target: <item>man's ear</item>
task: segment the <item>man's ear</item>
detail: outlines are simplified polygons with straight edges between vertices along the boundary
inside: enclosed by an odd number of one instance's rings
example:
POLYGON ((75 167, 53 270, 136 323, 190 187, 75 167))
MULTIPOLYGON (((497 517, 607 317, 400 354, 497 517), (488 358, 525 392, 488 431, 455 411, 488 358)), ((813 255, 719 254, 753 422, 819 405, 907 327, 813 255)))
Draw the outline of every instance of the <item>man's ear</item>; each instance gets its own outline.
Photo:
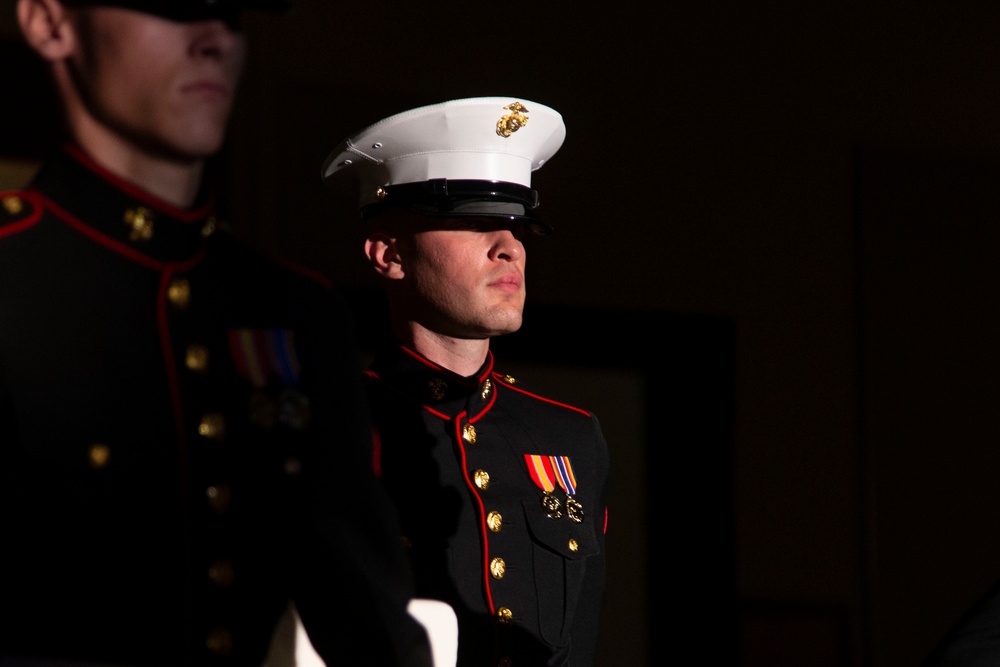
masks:
POLYGON ((50 61, 60 60, 68 56, 74 50, 76 37, 72 24, 68 19, 67 12, 63 4, 57 0, 18 0, 16 9, 19 26, 26 42, 43 58, 50 61))
POLYGON ((368 235, 365 240, 365 253, 369 262, 378 274, 390 279, 399 279, 403 277, 402 259, 399 253, 399 247, 397 239, 383 232, 375 231, 368 235))

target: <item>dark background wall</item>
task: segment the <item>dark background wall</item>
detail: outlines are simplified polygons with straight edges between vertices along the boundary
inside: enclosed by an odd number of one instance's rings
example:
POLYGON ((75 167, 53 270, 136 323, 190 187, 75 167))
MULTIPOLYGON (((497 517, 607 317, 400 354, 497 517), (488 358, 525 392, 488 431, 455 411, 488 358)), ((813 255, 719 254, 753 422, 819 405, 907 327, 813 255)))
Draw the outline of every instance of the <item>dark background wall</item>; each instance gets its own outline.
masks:
MULTIPOLYGON (((355 240, 354 214, 319 184, 319 167, 328 151, 350 131, 412 106, 465 96, 498 95, 544 102, 563 113, 569 131, 563 149, 534 179, 557 234, 529 246, 529 310, 523 331, 503 342, 515 364, 605 417, 615 459, 609 551, 611 574, 601 659, 604 665, 646 665, 694 648, 706 662, 759 666, 913 666, 1000 571, 1000 534, 992 520, 1000 503, 998 438, 997 271, 1000 159, 1000 6, 986 1, 708 3, 692 8, 624 1, 609 5, 368 2, 297 0, 287 17, 248 20, 251 60, 224 162, 230 168, 231 216, 246 237, 327 273, 352 291, 360 312, 377 316, 379 305, 355 240)), ((44 132, 37 91, 10 24, 12 0, 0 1, 7 85, 0 111, 6 127, 0 155, 29 160, 44 132)))

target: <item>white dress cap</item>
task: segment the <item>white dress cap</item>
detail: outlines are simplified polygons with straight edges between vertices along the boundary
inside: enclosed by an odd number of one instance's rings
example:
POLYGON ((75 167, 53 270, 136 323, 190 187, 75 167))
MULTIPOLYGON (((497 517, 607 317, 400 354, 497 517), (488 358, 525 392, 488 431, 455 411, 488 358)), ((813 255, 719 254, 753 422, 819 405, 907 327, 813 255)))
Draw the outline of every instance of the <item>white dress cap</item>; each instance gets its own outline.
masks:
POLYGON ((480 97, 454 100, 414 109, 391 116, 350 136, 328 156, 323 165, 322 176, 327 182, 348 173, 357 178, 360 208, 378 202, 388 186, 442 179, 487 181, 514 184, 530 189, 531 173, 544 165, 558 150, 564 141, 566 132, 562 116, 550 107, 527 99, 514 97, 480 97))

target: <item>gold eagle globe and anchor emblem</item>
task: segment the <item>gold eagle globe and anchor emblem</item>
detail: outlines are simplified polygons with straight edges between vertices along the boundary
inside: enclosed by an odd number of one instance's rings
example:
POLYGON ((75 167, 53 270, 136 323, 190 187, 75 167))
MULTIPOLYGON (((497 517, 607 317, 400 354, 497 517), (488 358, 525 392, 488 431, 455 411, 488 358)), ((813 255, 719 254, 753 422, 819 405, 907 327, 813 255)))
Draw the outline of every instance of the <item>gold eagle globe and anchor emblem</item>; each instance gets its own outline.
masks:
POLYGON ((131 242, 143 242, 148 241, 152 238, 154 229, 154 215, 152 211, 144 207, 137 207, 134 209, 127 209, 123 216, 123 221, 129 229, 128 237, 131 242))
POLYGON ((515 132, 528 123, 528 109, 519 102, 515 101, 503 108, 511 113, 502 116, 498 121, 496 127, 496 133, 502 137, 508 137, 515 132))

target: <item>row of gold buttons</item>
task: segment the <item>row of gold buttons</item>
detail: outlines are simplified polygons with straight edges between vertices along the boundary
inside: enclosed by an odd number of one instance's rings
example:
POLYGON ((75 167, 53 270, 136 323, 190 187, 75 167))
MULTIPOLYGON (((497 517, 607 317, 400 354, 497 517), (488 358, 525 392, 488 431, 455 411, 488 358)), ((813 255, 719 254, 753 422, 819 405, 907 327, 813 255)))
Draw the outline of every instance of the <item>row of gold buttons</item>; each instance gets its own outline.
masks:
MULTIPOLYGON (((495 579, 499 580, 504 578, 507 570, 505 560, 498 556, 491 559, 489 565, 490 574, 495 579)), ((486 524, 489 530, 494 533, 499 533, 503 526, 503 518, 501 513, 495 510, 490 510, 486 516, 486 524)), ((472 472, 473 482, 480 491, 486 491, 490 484, 490 475, 487 470, 477 469, 472 472)), ((508 607, 499 607, 496 612, 497 620, 504 625, 513 625, 513 612, 508 607)), ((463 439, 470 444, 476 444, 478 435, 474 426, 468 423, 463 426, 462 433, 463 439)), ((486 388, 484 396, 489 392, 486 388)))
MULTIPOLYGON (((220 626, 211 629, 206 636, 205 646, 213 655, 226 656, 232 654, 233 644, 232 632, 227 628, 220 626)), ((201 437, 217 441, 224 440, 226 433, 226 422, 223 414, 216 412, 208 412, 203 415, 199 422, 198 432, 201 437)), ((200 374, 208 373, 210 359, 207 347, 199 343, 191 343, 185 350, 184 365, 189 371, 200 374)), ((233 585, 235 578, 235 570, 231 561, 224 559, 217 559, 209 566, 207 574, 209 580, 218 588, 228 588, 233 585)), ((168 301, 178 310, 186 310, 191 298, 191 286, 189 281, 182 277, 177 277, 168 286, 167 295, 168 301)), ((218 515, 223 516, 228 511, 231 501, 231 488, 227 485, 210 485, 206 490, 206 498, 209 505, 218 515)))

